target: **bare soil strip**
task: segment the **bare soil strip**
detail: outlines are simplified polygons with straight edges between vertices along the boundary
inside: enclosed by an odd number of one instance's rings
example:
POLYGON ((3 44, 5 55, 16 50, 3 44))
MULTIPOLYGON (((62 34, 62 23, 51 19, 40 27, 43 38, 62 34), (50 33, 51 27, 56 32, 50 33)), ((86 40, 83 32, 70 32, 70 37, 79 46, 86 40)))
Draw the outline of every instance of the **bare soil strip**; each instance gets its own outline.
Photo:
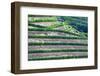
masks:
POLYGON ((57 22, 33 22, 35 23, 30 23, 32 24, 44 26, 50 26, 55 23, 57 22))
POLYGON ((54 36, 66 36, 75 37, 79 37, 76 35, 72 35, 67 33, 59 32, 46 31, 28 31, 28 36, 37 35, 41 35, 54 36))
POLYGON ((36 42, 34 43, 39 42, 48 42, 57 43, 58 41, 58 43, 62 42, 63 44, 63 42, 68 43, 80 43, 87 44, 87 40, 83 40, 79 39, 80 40, 72 39, 68 40, 70 39, 49 39, 45 38, 43 39, 39 38, 41 39, 37 38, 30 38, 29 40, 28 38, 28 43, 32 42, 36 42))
POLYGON ((89 47, 85 46, 72 46, 68 45, 70 46, 60 45, 49 45, 43 46, 44 45, 40 46, 28 46, 28 50, 42 50, 55 49, 87 49, 89 47))

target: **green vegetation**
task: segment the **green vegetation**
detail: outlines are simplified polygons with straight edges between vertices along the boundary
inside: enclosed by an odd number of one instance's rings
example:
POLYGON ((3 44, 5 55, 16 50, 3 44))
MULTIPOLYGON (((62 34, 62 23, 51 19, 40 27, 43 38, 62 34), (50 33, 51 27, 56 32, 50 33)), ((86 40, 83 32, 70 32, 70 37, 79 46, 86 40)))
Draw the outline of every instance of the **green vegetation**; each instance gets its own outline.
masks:
POLYGON ((54 16, 50 17, 37 17, 33 18, 35 17, 31 18, 31 19, 29 23, 31 24, 28 25, 36 28, 37 26, 37 29, 41 28, 39 29, 49 30, 53 30, 60 27, 63 27, 65 29, 58 29, 61 30, 73 33, 78 34, 82 37, 86 37, 89 35, 85 33, 88 33, 86 32, 87 30, 87 18, 85 17, 70 17, 62 16, 56 17, 58 16, 54 16), (55 22, 53 23, 49 26, 44 26, 40 25, 32 24, 31 23, 35 23, 36 22, 55 22), (59 21, 59 19, 65 20, 63 21, 59 21))
POLYGON ((51 60, 60 59, 75 59, 79 58, 77 59, 82 58, 87 58, 89 56, 64 56, 58 57, 54 56, 56 57, 34 57, 30 59, 28 59, 29 61, 38 60, 50 60, 53 59, 51 60))
POLYGON ((53 22, 57 21, 57 18, 55 17, 41 17, 43 18, 39 17, 35 17, 31 18, 31 21, 29 22, 53 22))
POLYGON ((59 50, 61 49, 56 50, 52 50, 48 49, 49 50, 31 50, 27 52, 30 53, 43 53, 56 52, 87 52, 87 49, 75 49, 77 50, 73 49, 75 50, 71 49, 67 50, 69 49, 63 50, 64 49, 59 50))
POLYGON ((71 37, 59 36, 36 36, 32 35, 34 36, 28 36, 28 38, 48 38, 61 39, 81 39, 86 40, 88 38, 78 37, 71 37))
POLYGON ((31 46, 35 45, 33 46, 40 45, 69 45, 78 46, 76 45, 81 46, 87 46, 87 44, 79 43, 48 43, 50 42, 46 43, 43 42, 39 43, 41 42, 37 43, 31 43, 33 42, 27 44, 30 46, 31 46))
POLYGON ((87 33, 88 31, 88 26, 87 28, 88 24, 88 18, 86 17, 74 17, 68 16, 70 17, 63 16, 59 17, 65 21, 63 22, 66 22, 71 26, 80 32, 84 32, 87 33))
POLYGON ((38 42, 36 42, 33 40, 32 42, 28 42, 28 46, 32 46, 29 48, 28 49, 28 53, 29 58, 28 59, 29 61, 34 60, 46 60, 63 59, 73 59, 82 58, 86 58, 88 57, 87 54, 83 56, 67 56, 68 55, 62 56, 54 56, 54 55, 49 57, 47 56, 39 57, 38 54, 41 55, 38 53, 47 53, 68 52, 76 52, 77 55, 77 52, 81 52, 80 54, 82 55, 82 51, 83 52, 88 52, 88 47, 87 49, 88 44, 83 42, 84 41, 80 41, 83 40, 87 41, 88 37, 88 18, 86 17, 81 17, 65 16, 38 16, 40 15, 36 16, 30 16, 29 14, 28 19, 28 39, 32 39, 31 40, 35 38, 36 39, 40 38, 41 39, 48 38, 46 39, 51 39, 51 41, 45 42, 47 41, 42 41, 42 42, 38 40, 38 42), (63 46, 64 44, 65 48, 67 46, 72 46, 67 49, 62 49, 61 50, 60 45, 63 46), (54 40, 52 42, 52 39, 59 39, 63 39, 63 43, 62 41, 58 42, 57 42, 54 40), (37 53, 37 56, 33 57, 31 56, 30 58, 29 54, 33 54, 31 53, 37 53), (80 46, 85 49, 81 49, 80 47, 72 48, 76 46, 80 46), (40 46, 40 48, 38 48, 42 50, 36 50, 37 49, 36 46, 40 46), (46 49, 41 47, 44 46, 48 46, 45 51, 44 49, 46 49), (53 47, 52 49, 52 46, 56 46, 56 45, 58 46, 59 44, 59 48, 58 48, 53 47), (69 40, 68 42, 64 42, 65 39, 69 40), (74 43, 70 40, 74 39, 75 41, 74 43), (50 44, 51 45, 53 45, 49 47, 51 48, 48 48, 50 44))

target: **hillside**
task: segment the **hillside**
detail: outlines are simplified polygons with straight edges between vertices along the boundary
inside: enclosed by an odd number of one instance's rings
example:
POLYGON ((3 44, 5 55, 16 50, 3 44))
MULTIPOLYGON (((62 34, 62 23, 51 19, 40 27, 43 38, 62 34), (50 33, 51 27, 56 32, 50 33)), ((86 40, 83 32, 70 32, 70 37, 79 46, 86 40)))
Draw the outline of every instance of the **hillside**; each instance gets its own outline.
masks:
POLYGON ((29 15, 28 20, 28 60, 44 60, 59 59, 82 58, 86 58, 88 57, 87 52, 88 52, 87 47, 88 46, 87 41, 88 43, 87 39, 88 35, 87 34, 87 18, 83 17, 75 17, 65 16, 67 17, 63 16, 35 16, 29 15))

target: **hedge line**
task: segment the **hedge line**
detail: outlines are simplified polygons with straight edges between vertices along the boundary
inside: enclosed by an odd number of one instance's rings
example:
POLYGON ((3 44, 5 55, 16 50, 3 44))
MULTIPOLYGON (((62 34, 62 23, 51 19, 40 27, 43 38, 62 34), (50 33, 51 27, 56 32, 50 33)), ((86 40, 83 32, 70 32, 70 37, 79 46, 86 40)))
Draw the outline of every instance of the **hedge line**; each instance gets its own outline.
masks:
POLYGON ((33 57, 32 59, 28 59, 29 61, 36 60, 49 60, 62 59, 72 59, 83 58, 87 58, 89 56, 85 55, 87 56, 68 56, 56 57, 42 57, 44 58, 40 57, 42 58, 38 57, 33 57))
POLYGON ((28 26, 37 27, 41 28, 45 28, 47 27, 39 25, 33 24, 28 24, 28 26))
POLYGON ((87 46, 87 44, 77 43, 31 43, 33 42, 27 44, 30 46, 35 45, 33 46, 38 45, 72 45, 75 46, 73 45, 77 46, 75 45, 82 46, 87 46))
POLYGON ((31 50, 27 52, 30 53, 43 53, 56 52, 88 52, 88 50, 86 49, 67 49, 65 50, 61 49, 59 50, 31 50))
POLYGON ((87 38, 79 37, 72 37, 60 36, 38 36, 32 35, 34 36, 28 36, 28 38, 49 38, 62 39, 80 39, 87 40, 87 38))
POLYGON ((55 17, 44 17, 40 18, 34 18, 30 21, 35 22, 53 22, 57 21, 57 18, 55 17))

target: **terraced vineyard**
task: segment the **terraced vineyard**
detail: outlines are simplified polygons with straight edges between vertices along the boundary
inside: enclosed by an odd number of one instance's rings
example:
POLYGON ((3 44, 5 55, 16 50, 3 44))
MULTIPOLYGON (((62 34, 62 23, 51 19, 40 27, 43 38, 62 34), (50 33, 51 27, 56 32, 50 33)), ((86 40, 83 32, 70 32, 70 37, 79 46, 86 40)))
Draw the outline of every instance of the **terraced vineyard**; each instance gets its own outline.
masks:
POLYGON ((87 32, 87 28, 86 30, 85 28, 85 32, 84 29, 82 29, 78 30, 77 25, 80 26, 84 27, 85 26, 86 29, 87 24, 87 19, 84 17, 72 17, 68 16, 70 17, 60 16, 41 16, 29 15, 28 18, 28 59, 29 61, 34 60, 44 60, 61 59, 66 59, 83 58, 87 58, 88 56, 88 49, 87 51, 88 46, 87 41, 88 43, 87 37, 88 39, 87 32))

